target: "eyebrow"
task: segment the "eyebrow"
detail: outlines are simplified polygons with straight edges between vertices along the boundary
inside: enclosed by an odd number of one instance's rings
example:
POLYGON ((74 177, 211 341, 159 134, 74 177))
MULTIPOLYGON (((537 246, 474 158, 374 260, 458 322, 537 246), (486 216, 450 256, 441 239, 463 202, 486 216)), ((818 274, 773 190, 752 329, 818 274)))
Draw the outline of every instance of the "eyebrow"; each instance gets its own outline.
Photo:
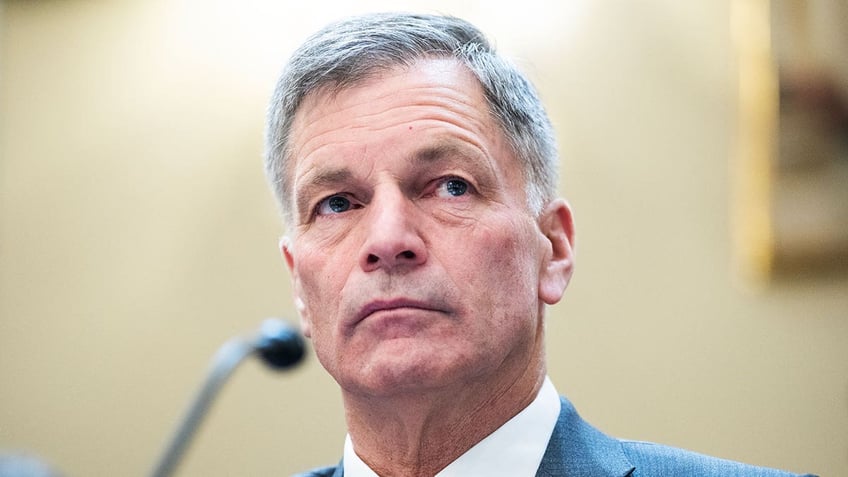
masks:
POLYGON ((496 174, 486 156, 484 152, 463 142, 448 138, 440 141, 433 145, 427 146, 413 152, 410 158, 410 163, 415 167, 420 168, 450 166, 458 167, 472 173, 477 179, 477 186, 482 193, 494 183, 496 174))
POLYGON ((428 165, 440 162, 450 157, 458 157, 469 160, 473 159, 476 154, 472 153, 468 148, 451 141, 443 141, 441 143, 418 150, 413 153, 410 162, 417 165, 428 165))

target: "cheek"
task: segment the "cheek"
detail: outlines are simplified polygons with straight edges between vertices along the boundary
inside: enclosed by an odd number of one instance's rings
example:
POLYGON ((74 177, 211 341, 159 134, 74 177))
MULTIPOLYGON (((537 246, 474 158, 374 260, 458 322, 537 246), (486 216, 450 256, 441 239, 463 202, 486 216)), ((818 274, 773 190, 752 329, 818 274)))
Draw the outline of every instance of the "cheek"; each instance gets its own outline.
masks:
POLYGON ((499 321, 514 319, 516 313, 536 313, 539 264, 537 253, 537 241, 532 231, 526 224, 504 221, 492 226, 477 228, 471 235, 458 242, 465 245, 461 249, 453 249, 453 257, 464 266, 455 268, 459 274, 457 281, 460 286, 477 297, 475 306, 491 309, 492 317, 499 317, 499 321))
POLYGON ((489 245, 481 248, 486 254, 489 261, 489 267, 493 273, 504 273, 510 275, 516 274, 515 280, 525 280, 530 276, 534 276, 539 267, 537 257, 538 251, 535 230, 532 225, 521 222, 516 219, 503 221, 495 227, 490 227, 482 231, 483 236, 480 241, 489 245))
POLYGON ((327 274, 317 267, 319 263, 314 263, 304 260, 302 264, 303 270, 299 273, 304 311, 302 315, 308 322, 311 345, 319 362, 327 369, 335 369, 333 364, 336 360, 334 356, 336 339, 335 312, 338 308, 337 298, 340 293, 332 291, 331 281, 327 279, 327 274))
POLYGON ((298 284, 305 314, 311 323, 313 340, 325 333, 329 323, 335 316, 337 312, 340 293, 344 280, 341 267, 336 265, 330 258, 327 253, 322 251, 305 249, 301 251, 297 267, 298 284))

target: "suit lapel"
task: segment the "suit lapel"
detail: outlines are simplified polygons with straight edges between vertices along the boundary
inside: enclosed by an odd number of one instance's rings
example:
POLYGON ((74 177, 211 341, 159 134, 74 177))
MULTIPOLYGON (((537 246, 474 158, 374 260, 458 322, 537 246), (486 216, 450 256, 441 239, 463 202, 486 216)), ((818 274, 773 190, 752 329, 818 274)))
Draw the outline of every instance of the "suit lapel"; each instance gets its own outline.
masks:
POLYGON ((562 405, 559 417, 537 473, 536 477, 623 477, 628 475, 635 469, 624 453, 619 441, 605 435, 582 420, 570 402, 562 396, 561 401, 562 405))

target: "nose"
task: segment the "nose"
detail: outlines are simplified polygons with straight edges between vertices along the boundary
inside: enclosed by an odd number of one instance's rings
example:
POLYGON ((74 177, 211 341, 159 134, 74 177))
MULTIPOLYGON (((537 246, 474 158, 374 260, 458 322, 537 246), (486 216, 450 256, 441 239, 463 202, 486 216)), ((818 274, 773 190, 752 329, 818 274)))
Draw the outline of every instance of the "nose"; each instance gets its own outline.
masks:
POLYGON ((369 207, 367 223, 365 232, 366 236, 360 259, 361 268, 367 272, 378 270, 397 271, 408 269, 424 263, 428 257, 425 243, 420 233, 419 224, 416 215, 416 206, 397 189, 373 198, 369 207))

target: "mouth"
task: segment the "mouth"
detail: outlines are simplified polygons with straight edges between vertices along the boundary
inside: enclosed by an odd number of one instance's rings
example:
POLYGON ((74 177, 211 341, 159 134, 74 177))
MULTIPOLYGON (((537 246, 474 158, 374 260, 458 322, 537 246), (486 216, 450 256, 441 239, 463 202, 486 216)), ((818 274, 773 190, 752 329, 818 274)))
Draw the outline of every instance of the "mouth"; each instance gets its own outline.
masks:
POLYGON ((400 298, 394 299, 384 299, 371 301, 361 308, 352 323, 353 326, 373 316, 382 312, 389 312, 397 310, 416 310, 445 313, 446 310, 432 304, 416 300, 400 298))

